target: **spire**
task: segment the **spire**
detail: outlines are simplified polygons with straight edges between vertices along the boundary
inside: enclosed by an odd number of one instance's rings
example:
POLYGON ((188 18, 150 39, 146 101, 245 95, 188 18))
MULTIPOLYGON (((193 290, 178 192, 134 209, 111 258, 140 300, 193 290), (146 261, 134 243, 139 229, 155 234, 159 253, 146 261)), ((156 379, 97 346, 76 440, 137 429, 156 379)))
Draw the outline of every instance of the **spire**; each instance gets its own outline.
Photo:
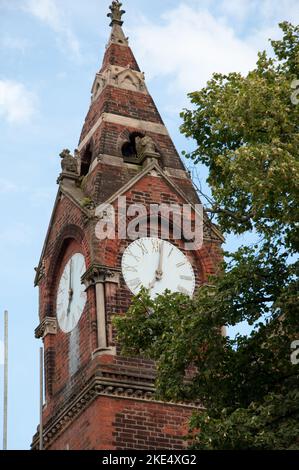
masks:
POLYGON ((121 9, 122 5, 118 0, 114 0, 110 6, 111 12, 106 15, 111 19, 110 27, 112 27, 112 30, 110 38, 109 44, 112 43, 120 45, 128 46, 128 38, 126 38, 122 29, 123 22, 122 19, 122 15, 126 12, 121 9))
POLYGON ((121 26, 123 25, 122 16, 126 12, 123 10, 121 10, 122 5, 123 4, 118 1, 120 0, 114 0, 113 2, 112 0, 112 5, 109 7, 111 11, 107 16, 111 18, 112 22, 111 20, 110 26, 113 27, 115 24, 121 26))
POLYGON ((127 154, 133 151, 140 156, 139 165, 145 155, 151 154, 151 158, 158 159, 163 153, 163 165, 169 168, 183 170, 182 164, 167 131, 157 108, 146 86, 144 73, 142 73, 122 29, 124 12, 121 1, 113 0, 110 5, 108 16, 111 20, 110 25, 112 29, 110 38, 106 48, 101 68, 96 74, 91 91, 91 104, 81 134, 78 149, 80 155, 81 167, 89 159, 94 162, 95 157, 104 156, 109 156, 109 163, 114 157, 119 158, 118 162, 127 162, 131 157, 127 154), (164 154, 160 147, 164 148, 164 154))

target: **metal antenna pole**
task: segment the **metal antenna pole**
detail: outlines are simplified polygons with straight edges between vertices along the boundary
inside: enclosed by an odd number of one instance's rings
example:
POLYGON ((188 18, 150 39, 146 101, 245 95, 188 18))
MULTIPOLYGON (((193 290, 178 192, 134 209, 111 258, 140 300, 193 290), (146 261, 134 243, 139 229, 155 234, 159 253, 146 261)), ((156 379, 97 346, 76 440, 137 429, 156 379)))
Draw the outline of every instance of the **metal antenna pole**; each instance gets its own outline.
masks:
POLYGON ((40 417, 39 436, 39 450, 43 450, 43 390, 44 386, 43 373, 43 349, 41 346, 40 351, 40 417))
POLYGON ((3 450, 7 450, 7 431, 8 425, 7 427, 8 420, 7 415, 8 417, 8 313, 6 310, 4 313, 4 402, 3 425, 3 450))

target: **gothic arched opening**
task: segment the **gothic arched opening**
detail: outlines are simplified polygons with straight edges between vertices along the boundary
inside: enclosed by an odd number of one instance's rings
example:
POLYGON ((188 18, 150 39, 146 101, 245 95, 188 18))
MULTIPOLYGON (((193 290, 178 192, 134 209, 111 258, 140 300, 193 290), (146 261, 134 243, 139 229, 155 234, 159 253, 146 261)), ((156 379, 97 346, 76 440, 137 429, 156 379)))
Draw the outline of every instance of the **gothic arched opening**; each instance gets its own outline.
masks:
POLYGON ((143 138, 144 136, 145 135, 138 132, 130 133, 129 140, 123 144, 122 149, 122 156, 124 157, 124 161, 127 162, 134 163, 138 163, 137 160, 136 139, 138 137, 143 138))

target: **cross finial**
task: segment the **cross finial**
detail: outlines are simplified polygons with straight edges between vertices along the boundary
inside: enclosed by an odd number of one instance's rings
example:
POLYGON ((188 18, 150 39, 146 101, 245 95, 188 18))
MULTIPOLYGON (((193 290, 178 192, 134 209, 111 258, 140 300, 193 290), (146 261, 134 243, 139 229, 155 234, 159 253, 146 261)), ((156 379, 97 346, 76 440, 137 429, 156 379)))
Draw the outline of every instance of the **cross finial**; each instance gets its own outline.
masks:
POLYGON ((113 0, 111 6, 109 7, 111 11, 107 16, 111 18, 111 22, 110 26, 112 27, 115 24, 117 24, 121 26, 123 25, 122 16, 125 12, 124 10, 121 10, 122 4, 119 0, 113 0))

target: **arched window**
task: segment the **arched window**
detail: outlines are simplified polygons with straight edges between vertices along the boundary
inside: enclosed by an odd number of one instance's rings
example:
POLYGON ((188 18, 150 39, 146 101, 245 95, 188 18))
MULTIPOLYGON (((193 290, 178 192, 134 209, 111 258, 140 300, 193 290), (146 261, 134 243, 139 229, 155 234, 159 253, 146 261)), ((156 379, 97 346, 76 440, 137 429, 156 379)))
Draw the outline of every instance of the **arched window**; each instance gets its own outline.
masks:
POLYGON ((129 139, 128 141, 123 144, 122 149, 122 153, 125 162, 133 163, 137 163, 136 139, 136 137, 138 137, 143 138, 145 136, 143 134, 136 132, 130 134, 129 139))

